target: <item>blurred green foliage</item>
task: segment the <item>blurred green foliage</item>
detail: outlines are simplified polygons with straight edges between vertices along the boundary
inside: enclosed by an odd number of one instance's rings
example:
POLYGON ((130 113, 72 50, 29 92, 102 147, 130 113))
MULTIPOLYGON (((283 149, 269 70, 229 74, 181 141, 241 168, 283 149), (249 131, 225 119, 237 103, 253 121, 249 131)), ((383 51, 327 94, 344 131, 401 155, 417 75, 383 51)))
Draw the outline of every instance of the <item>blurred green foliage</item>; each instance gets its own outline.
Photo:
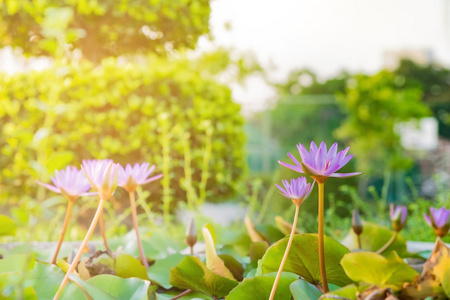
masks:
POLYGON ((423 101, 431 110, 437 119, 439 124, 438 127, 439 136, 450 139, 450 73, 450 69, 439 66, 434 64, 424 65, 417 64, 409 60, 402 60, 397 68, 394 72, 398 77, 399 79, 404 81, 405 86, 411 86, 420 88, 423 93, 423 101))
POLYGON ((430 115, 429 109, 422 102, 422 90, 417 87, 404 86, 404 81, 391 72, 382 71, 374 75, 356 75, 347 86, 346 93, 337 98, 347 116, 345 121, 335 132, 337 137, 347 141, 357 158, 357 170, 373 175, 381 175, 386 170, 399 170, 411 168, 412 160, 407 155, 400 143, 400 138, 396 126, 402 122, 417 118, 421 118, 430 115))
MULTIPOLYGON (((207 197, 218 199, 231 196, 232 192, 230 185, 239 180, 246 169, 243 148, 245 138, 242 128, 244 120, 240 114, 240 106, 232 102, 230 89, 216 82, 211 76, 214 72, 204 65, 212 61, 192 62, 183 56, 176 58, 163 58, 151 55, 139 63, 120 63, 114 58, 104 59, 99 66, 88 62, 57 65, 39 72, 19 73, 12 75, 0 74, 0 122, 2 130, 0 142, 0 198, 2 202, 15 203, 26 195, 34 197, 37 187, 35 179, 46 181, 55 169, 59 169, 69 164, 79 165, 82 159, 95 159, 110 158, 122 164, 147 161, 158 166, 156 172, 168 171, 165 179, 169 189, 165 196, 177 201, 186 199, 186 187, 182 187, 185 174, 185 137, 189 136, 191 177, 192 189, 197 190, 201 184, 206 184, 207 197), (204 148, 210 147, 208 166, 204 166, 204 148), (202 179, 202 172, 208 172, 207 180, 202 179), (212 137, 208 142, 208 131, 212 137), (164 154, 170 158, 164 161, 164 154)), ((160 198, 162 181, 145 186, 152 192, 151 200, 160 198)), ((46 197, 42 188, 37 198, 41 200, 46 197)))
MULTIPOLYGON (((394 72, 384 70, 374 75, 351 75, 345 72, 323 82, 319 81, 314 73, 308 70, 293 71, 286 82, 279 84, 274 84, 278 91, 279 97, 277 104, 270 112, 272 127, 272 131, 277 133, 276 137, 282 147, 289 150, 297 143, 308 143, 313 139, 317 144, 324 140, 328 145, 335 141, 351 146, 351 153, 355 155, 358 170, 370 175, 381 176, 386 170, 400 170, 410 168, 412 161, 400 144, 400 139, 396 127, 399 123, 413 119, 428 116, 431 112, 427 104, 432 101, 423 99, 424 91, 428 98, 432 94, 426 92, 432 89, 427 82, 422 82, 428 73, 437 74, 443 86, 447 79, 448 73, 442 70, 438 72, 432 67, 425 68, 406 61, 394 72)), ((442 96, 438 102, 443 102, 442 96)), ((436 85, 432 85, 436 91, 436 85)))
POLYGON ((319 143, 324 140, 329 146, 336 141, 333 132, 340 124, 344 118, 344 114, 340 112, 339 107, 335 101, 333 95, 338 92, 344 92, 349 75, 344 72, 334 78, 327 80, 323 83, 319 81, 314 73, 306 69, 302 70, 294 71, 290 74, 288 80, 280 84, 274 84, 278 91, 279 99, 276 106, 269 111, 272 124, 272 131, 276 133, 276 137, 282 147, 288 151, 298 143, 309 144, 311 140, 319 143))
POLYGON ((161 54, 169 52, 173 49, 188 48, 194 48, 200 35, 209 34, 209 19, 210 11, 209 0, 182 0, 174 1, 152 0, 148 1, 134 0, 113 1, 91 0, 87 1, 69 0, 53 0, 33 1, 9 0, 0 2, 0 47, 9 46, 22 48, 27 55, 55 55, 58 50, 58 43, 68 44, 69 49, 80 49, 86 59, 98 62, 104 57, 151 52, 161 54))

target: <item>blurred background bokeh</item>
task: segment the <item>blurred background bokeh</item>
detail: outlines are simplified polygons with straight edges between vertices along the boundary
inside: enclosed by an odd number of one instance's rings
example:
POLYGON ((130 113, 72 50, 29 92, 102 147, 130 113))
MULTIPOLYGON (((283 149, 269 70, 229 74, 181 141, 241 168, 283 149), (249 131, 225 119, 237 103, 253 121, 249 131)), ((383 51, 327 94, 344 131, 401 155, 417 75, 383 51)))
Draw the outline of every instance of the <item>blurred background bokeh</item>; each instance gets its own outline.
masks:
MULTIPOLYGON (((64 216, 64 199, 37 185, 34 180, 48 181, 53 172, 69 164, 79 166, 82 160, 110 158, 122 164, 149 161, 164 178, 143 188, 140 212, 157 224, 160 214, 168 221, 176 221, 174 213, 178 208, 200 212, 205 203, 226 203, 232 206, 230 216, 249 214, 256 224, 271 223, 277 214, 290 221, 294 207, 275 190, 274 183, 300 175, 278 165, 278 160, 289 162, 288 151, 298 157, 296 144, 325 141, 328 146, 337 141, 341 150, 348 146, 355 157, 342 171, 362 171, 365 175, 349 179, 331 179, 326 183, 327 233, 341 238, 348 231, 352 209, 357 208, 366 220, 389 224, 388 203, 408 204, 412 224, 417 223, 429 206, 448 205, 450 174, 450 0, 317 1, 157 0, 0 0, 0 210, 25 228, 47 223, 31 237, 37 240, 55 240, 59 231, 52 224, 59 224, 64 216)), ((115 199, 106 208, 111 218, 106 218, 110 236, 128 231, 124 218, 112 218, 114 214, 126 212, 125 192, 118 190, 115 199)), ((303 203, 299 225, 304 231, 315 232, 317 204, 313 200, 303 203)), ((82 202, 76 212, 82 229, 97 201, 82 202)), ((405 237, 419 240, 434 240, 430 229, 405 237)), ((74 228, 69 237, 78 239, 84 230, 74 228)))

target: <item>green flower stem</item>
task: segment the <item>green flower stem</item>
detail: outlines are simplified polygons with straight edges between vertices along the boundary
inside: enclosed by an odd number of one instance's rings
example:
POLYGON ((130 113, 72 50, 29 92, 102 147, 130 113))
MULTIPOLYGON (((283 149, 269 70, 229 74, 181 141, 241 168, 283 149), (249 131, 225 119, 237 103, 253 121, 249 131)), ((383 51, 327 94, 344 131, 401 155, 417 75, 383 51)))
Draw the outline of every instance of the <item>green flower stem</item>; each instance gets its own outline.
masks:
POLYGON ((62 231, 61 231, 59 240, 57 246, 57 247, 51 261, 51 264, 56 264, 57 257, 61 246, 64 239, 65 234, 71 214, 73 207, 74 202, 73 200, 69 200, 63 225, 62 231))
POLYGON ((361 238, 359 233, 357 236, 358 245, 358 249, 362 249, 361 242, 361 238))
POLYGON ((129 196, 131 208, 132 215, 133 225, 134 228, 136 233, 137 243, 141 259, 142 264, 147 268, 149 267, 148 264, 143 248, 139 233, 139 230, 137 218, 137 214, 135 202, 135 197, 134 192, 129 192, 129 196))
POLYGON ((269 300, 273 300, 274 299, 277 286, 281 277, 282 271, 283 269, 288 256, 289 252, 295 233, 297 225, 298 216, 300 205, 296 205, 296 207, 294 219, 291 232, 287 246, 281 263, 271 292, 269 300))
POLYGON ((170 299, 171 300, 176 300, 183 297, 184 296, 190 293, 192 290, 188 289, 178 295, 170 299))
POLYGON ((391 237, 386 244, 379 249, 376 253, 379 254, 383 253, 395 240, 398 235, 398 234, 397 230, 391 237))
POLYGON ((319 260, 320 270, 322 282, 322 286, 325 293, 329 291, 327 282, 326 273, 325 263, 324 242, 324 183, 317 182, 319 191, 318 196, 319 197, 318 202, 318 232, 319 260))
POLYGON ((87 233, 80 247, 65 276, 58 290, 53 299, 54 300, 58 300, 61 295, 64 288, 67 284, 69 280, 69 275, 74 271, 77 266, 80 259, 95 228, 97 224, 103 209, 104 204, 106 200, 101 198, 96 212, 87 233))
POLYGON ((104 224, 103 211, 101 211, 99 219, 99 225, 100 231, 102 238, 104 246, 106 250, 109 250, 109 248, 106 237, 104 224))

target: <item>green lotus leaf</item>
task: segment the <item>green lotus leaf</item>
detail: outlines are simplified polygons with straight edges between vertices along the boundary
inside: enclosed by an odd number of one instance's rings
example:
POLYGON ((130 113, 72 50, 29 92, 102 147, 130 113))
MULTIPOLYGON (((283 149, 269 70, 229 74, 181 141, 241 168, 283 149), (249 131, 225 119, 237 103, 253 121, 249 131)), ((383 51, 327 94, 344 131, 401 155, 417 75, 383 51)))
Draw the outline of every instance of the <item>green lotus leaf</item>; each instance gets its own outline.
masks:
MULTIPOLYGON (((74 274, 70 274, 70 278, 83 288, 84 291, 94 299, 101 299, 110 300, 115 299, 122 300, 148 300, 148 290, 150 285, 149 281, 136 278, 123 278, 106 274, 96 276, 85 281, 74 274)), ((62 299, 80 300, 85 298, 84 292, 73 284, 63 295, 62 299)))
POLYGON ((238 285, 238 282, 221 276, 216 274, 207 268, 205 264, 197 257, 187 256, 175 267, 170 270, 170 274, 169 283, 172 285, 181 289, 189 289, 202 292, 212 297, 218 297, 220 298, 226 296, 234 287, 238 285))
POLYGON ((357 252, 355 253, 347 253, 342 259, 341 263, 347 275, 356 282, 361 282, 368 283, 382 287, 391 287, 396 290, 400 289, 406 282, 412 282, 418 274, 413 268, 408 265, 394 252, 389 253, 386 257, 372 252, 357 252))
MULTIPOLYGON (((363 231, 360 236, 361 240, 361 246, 363 250, 367 250, 375 252, 377 251, 387 243, 394 233, 395 232, 379 225, 367 222, 363 222, 363 231)), ((386 254, 392 251, 396 251, 399 256, 403 257, 407 255, 407 251, 406 242, 401 236, 397 236, 395 240, 382 254, 386 254)), ((351 229, 349 233, 342 241, 342 244, 346 246, 348 249, 353 250, 358 249, 358 245, 357 236, 351 229)))
POLYGON ((13 220, 10 218, 4 215, 0 215, 0 236, 11 236, 15 235, 16 231, 16 226, 13 220))
POLYGON ((294 299, 295 300, 315 300, 319 299, 322 294, 316 287, 306 281, 302 279, 293 282, 290 286, 290 290, 294 299))
POLYGON ((169 282, 170 272, 171 268, 175 267, 183 260, 184 256, 178 253, 167 256, 166 258, 158 260, 151 266, 147 270, 147 274, 150 279, 152 283, 156 283, 166 289, 169 289, 173 286, 169 282))
MULTIPOLYGON (((244 299, 261 300, 265 300, 269 299, 272 288, 276 277, 276 272, 272 273, 266 274, 257 277, 244 279, 244 281, 231 291, 226 300, 240 300, 244 299)), ((275 296, 275 299, 280 300, 290 300, 292 296, 289 287, 294 281, 298 279, 298 276, 292 273, 283 272, 278 285, 275 296)))
MULTIPOLYGON (((321 283, 321 278, 319 266, 318 247, 318 238, 317 234, 296 234, 293 240, 287 260, 284 267, 283 271, 294 273, 301 276, 307 281, 311 283, 321 283)), ((324 242, 325 254, 326 270, 328 282, 339 286, 343 286, 352 283, 345 273, 340 264, 341 259, 345 254, 350 253, 348 249, 335 240, 325 236, 324 242)), ((273 245, 268 249, 261 261, 261 265, 262 273, 276 272, 278 269, 285 251, 288 240, 288 236, 273 245)))

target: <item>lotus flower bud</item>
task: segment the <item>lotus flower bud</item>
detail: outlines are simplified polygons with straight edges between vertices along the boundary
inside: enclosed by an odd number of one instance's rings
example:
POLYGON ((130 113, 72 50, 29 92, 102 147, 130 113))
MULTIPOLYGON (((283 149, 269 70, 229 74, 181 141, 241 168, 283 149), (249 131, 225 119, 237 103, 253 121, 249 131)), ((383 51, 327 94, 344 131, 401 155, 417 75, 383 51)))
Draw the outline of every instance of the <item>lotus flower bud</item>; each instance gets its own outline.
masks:
POLYGON ((438 209, 431 207, 430 210, 430 214, 429 216, 425 214, 424 215, 426 221, 430 227, 432 227, 436 235, 442 238, 447 234, 450 228, 450 210, 448 210, 443 207, 439 209, 438 209))
POLYGON ((186 233, 186 242, 192 250, 197 241, 197 232, 193 217, 191 220, 187 228, 186 233))
POLYGON ((358 235, 360 235, 363 231, 363 226, 358 210, 354 209, 353 212, 351 225, 354 232, 358 235))
POLYGON ((393 204, 390 204, 390 216, 393 229, 397 232, 401 231, 405 225, 407 213, 407 207, 398 205, 395 209, 393 204))

